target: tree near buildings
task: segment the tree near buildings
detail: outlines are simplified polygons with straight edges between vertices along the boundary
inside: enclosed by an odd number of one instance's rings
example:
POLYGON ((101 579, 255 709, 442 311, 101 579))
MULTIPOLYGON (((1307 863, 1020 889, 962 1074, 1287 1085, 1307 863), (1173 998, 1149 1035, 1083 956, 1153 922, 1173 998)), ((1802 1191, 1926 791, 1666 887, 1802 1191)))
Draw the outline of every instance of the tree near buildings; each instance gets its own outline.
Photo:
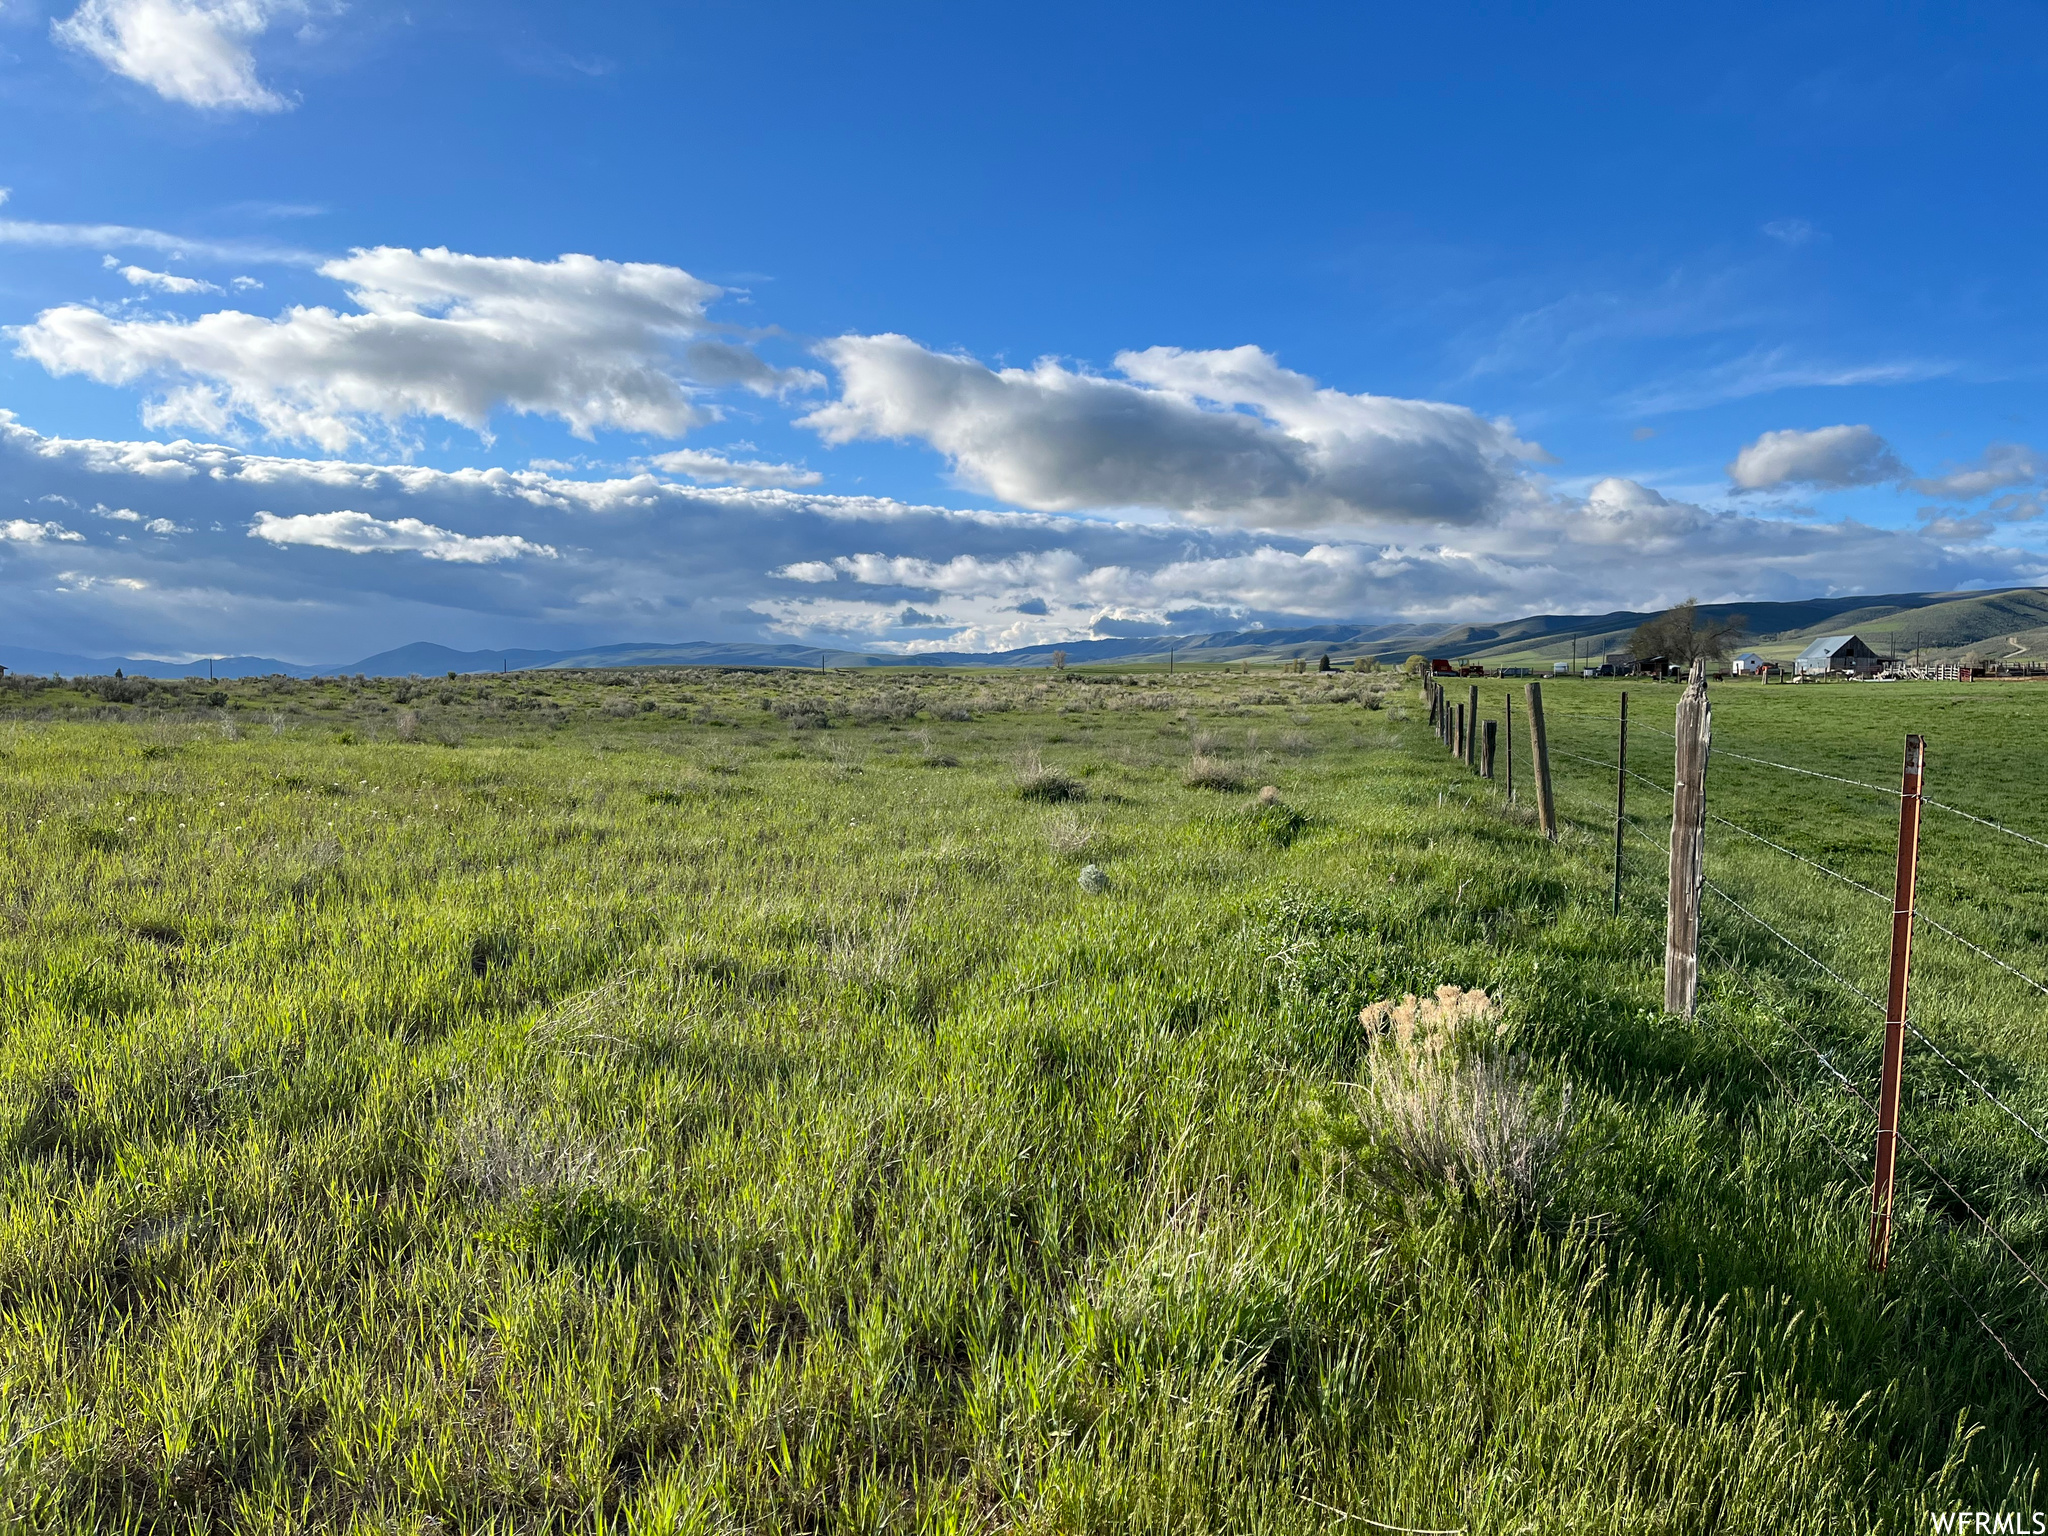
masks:
POLYGON ((1737 644, 1746 627, 1746 617, 1737 615, 1722 619, 1701 619, 1696 599, 1690 599, 1646 621, 1635 629, 1629 643, 1630 652, 1640 663, 1660 658, 1670 667, 1689 668, 1694 660, 1720 661, 1737 644))

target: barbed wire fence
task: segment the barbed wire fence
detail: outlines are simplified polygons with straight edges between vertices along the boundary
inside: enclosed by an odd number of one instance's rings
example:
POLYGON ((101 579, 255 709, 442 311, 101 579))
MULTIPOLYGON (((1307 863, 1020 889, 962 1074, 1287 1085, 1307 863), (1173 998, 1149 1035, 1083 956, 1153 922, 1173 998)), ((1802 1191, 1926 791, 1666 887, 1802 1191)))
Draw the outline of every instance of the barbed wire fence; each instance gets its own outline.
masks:
MULTIPOLYGON (((2048 1129, 1996 1087, 1997 1071, 1972 1065, 1973 1045, 1929 1034, 1927 1017, 1905 1007, 1905 985, 1912 933, 1920 928, 1948 942, 1952 962, 1992 968, 2004 982, 2029 994, 2048 997, 2037 961, 1974 939, 1950 925, 1967 921, 1951 913, 1947 923, 1924 911, 1914 894, 1919 861, 1919 812, 1940 812, 2007 848, 2048 848, 2047 839, 1923 793, 1913 736, 1902 789, 1713 743, 1710 759, 1738 762, 1767 782, 1773 774, 1826 783, 1913 809, 1901 818, 1897 889, 1890 894, 1795 846, 1792 834, 1769 835, 1706 806, 1703 820, 1715 830, 1705 848, 1718 853, 1718 881, 1702 870, 1699 883, 1724 915, 1715 923, 1716 939, 1743 947, 1759 936, 1771 945, 1770 953, 1839 995, 1848 1008, 1910 1038, 1918 1048, 1915 1070, 1935 1072, 2008 1126, 2012 1136, 2048 1152, 2048 1129), (1843 973, 1852 967, 1815 939, 1802 944, 1762 910, 1767 903, 1748 887, 1734 892, 1731 847, 1874 903, 1856 909, 1892 918, 1893 1008, 1843 973)), ((1885 1269, 1891 1257, 1891 1209, 1897 1180, 1886 1152, 1903 1154, 1926 1180, 1923 1204, 1932 1212, 1934 1195, 1946 1195, 1953 1224, 1983 1237, 1991 1256, 2026 1294, 2048 1295, 2043 1262, 2029 1259, 1983 1193, 1972 1198, 1940 1164, 1940 1151, 1905 1133, 1899 1124, 1900 1048, 1892 1044, 1873 1095, 1862 1081, 1871 1064, 1852 1061, 1858 1046, 1825 1048, 1781 1006, 1770 1005, 1739 960, 1719 969, 1747 988, 1781 1026, 1787 1047, 1816 1064, 1828 1092, 1853 1111, 1876 1151, 1858 1156, 1825 1130, 1808 1100, 1745 1034, 1736 1037, 1780 1088, 1800 1128, 1823 1144, 1856 1185, 1868 1190, 1872 1206, 1871 1268, 1885 1269)), ((1616 715, 1598 716, 1576 709, 1544 708, 1537 684, 1522 712, 1532 725, 1529 755, 1559 816, 1588 832, 1613 833, 1617 912, 1623 883, 1625 850, 1640 844, 1667 862, 1678 856, 1679 837, 1655 837, 1641 825, 1655 816, 1670 829, 1675 786, 1629 765, 1629 735, 1644 732, 1678 748, 1677 734, 1628 716, 1625 694, 1616 715), (1603 805, 1576 774, 1551 774, 1550 761, 1598 771, 1613 798, 1603 805), (1626 792, 1635 787, 1658 797, 1647 815, 1629 809, 1626 792)), ((2032 1391, 2048 1404, 2047 1371, 2035 1368, 1934 1255, 1926 1264, 2032 1391)), ((1426 685, 1448 746, 1470 762, 1456 726, 1477 730, 1476 721, 1453 714, 1446 691, 1432 681, 1426 685)), ((2048 1163, 2021 1170, 2039 1183, 2048 1163)), ((2034 1039, 2048 1050, 2048 1032, 2034 1039)))

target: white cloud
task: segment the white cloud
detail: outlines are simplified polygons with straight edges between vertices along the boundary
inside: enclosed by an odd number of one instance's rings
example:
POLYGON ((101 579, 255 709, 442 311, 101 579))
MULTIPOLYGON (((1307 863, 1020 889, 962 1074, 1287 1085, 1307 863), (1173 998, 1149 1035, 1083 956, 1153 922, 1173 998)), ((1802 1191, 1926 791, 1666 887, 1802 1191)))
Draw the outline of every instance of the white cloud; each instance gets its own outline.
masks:
POLYGON ((1043 359, 1032 368, 993 370, 970 358, 935 353, 900 335, 844 336, 819 348, 841 375, 841 397, 801 419, 833 444, 861 438, 922 439, 947 456, 963 480, 1017 505, 1046 510, 1134 507, 1161 509, 1202 522, 1306 527, 1351 524, 1471 524, 1491 516, 1517 479, 1515 461, 1542 453, 1516 439, 1509 423, 1488 421, 1460 406, 1322 389, 1256 347, 1194 352, 1161 346, 1117 356, 1123 380, 1094 376, 1043 359))
POLYGON ((666 473, 683 475, 698 482, 746 486, 772 486, 795 487, 815 485, 823 481, 820 473, 795 465, 754 460, 734 460, 715 452, 685 449, 653 456, 648 462, 666 473))
POLYGON ((0 482, 35 519, 101 506, 138 514, 100 526, 132 538, 65 539, 41 521, 0 560, 0 592, 17 638, 80 654, 245 652, 340 663, 410 640, 554 647, 633 640, 800 638, 824 643, 976 650, 1118 632, 1192 631, 1371 618, 1429 621, 1656 606, 1694 594, 1707 601, 2024 584, 2048 577, 2048 556, 1988 541, 1989 528, 1892 528, 1702 508, 1627 479, 1598 481, 1581 497, 1522 490, 1506 515, 1469 527, 1315 536, 1026 512, 964 511, 783 488, 700 487, 637 471, 581 478, 538 469, 442 468, 252 453, 213 443, 67 439, 37 434, 0 410, 0 482), (98 585, 51 596, 59 566, 98 585), (905 621, 906 612, 945 616, 946 637, 905 621), (157 518, 194 530, 176 537, 147 536, 157 518), (344 559, 323 552, 411 554, 420 558, 344 559))
POLYGON ((69 18, 51 23, 54 40, 94 57, 109 70, 144 85, 167 100, 212 110, 262 112, 284 111, 291 103, 259 81, 248 43, 263 32, 284 7, 271 0, 86 0, 69 18))
POLYGON ((1797 248, 1815 240, 1821 234, 1809 221, 1797 218, 1785 218, 1767 222, 1762 227, 1762 232, 1768 237, 1789 247, 1797 248))
POLYGON ((515 535, 465 536, 412 517, 384 521, 357 511, 345 510, 324 513, 283 516, 259 510, 248 535, 277 545, 304 545, 356 554, 413 552, 431 560, 484 564, 526 556, 557 557, 557 550, 515 535))
MULTIPOLYGON (((89 248, 148 249, 176 258, 193 257, 305 267, 317 266, 324 258, 307 251, 268 242, 195 238, 143 227, 108 224, 57 223, 0 218, 0 244, 44 248, 89 248)), ((256 279, 236 279, 235 286, 262 287, 256 279)))
POLYGON ((1655 381, 1626 394, 1617 402, 1621 408, 1640 417, 1699 409, 1733 400, 1790 389, 1860 387, 1908 384, 1953 374, 1956 365, 1939 359, 1914 359, 1862 364, 1838 365, 1798 360, 1782 348, 1769 348, 1676 377, 1655 381))
MULTIPOLYGON (((57 374, 77 374, 117 386, 159 380, 165 391, 144 407, 148 424, 226 435, 237 421, 248 421, 273 438, 314 443, 334 453, 415 417, 441 418, 485 433, 494 408, 558 418, 586 438, 602 427, 674 438, 717 413, 697 403, 690 365, 701 353, 721 383, 745 372, 732 360, 741 349, 703 340, 677 355, 705 327, 704 308, 722 290, 676 267, 565 255, 551 262, 471 256, 440 249, 375 248, 322 264, 321 273, 346 286, 360 313, 344 313, 324 306, 292 307, 273 320, 231 309, 191 319, 120 320, 83 305, 60 306, 14 332, 18 352, 57 374)), ((817 378, 807 370, 775 370, 754 358, 755 369, 735 382, 760 394, 807 386, 817 378)))
POLYGON ((40 544, 51 541, 64 542, 83 542, 83 535, 68 529, 55 522, 42 522, 20 519, 0 521, 0 541, 23 544, 40 544))
MULTIPOLYGON (((133 265, 117 267, 121 276, 132 286, 151 288, 165 293, 182 295, 223 292, 218 286, 202 280, 156 271, 133 265)), ((114 264, 109 257, 109 266, 114 264)))
POLYGON ((1761 490, 1797 485, 1834 489, 1875 484, 1900 478, 1908 473, 1884 439, 1866 425, 1839 425, 1808 431, 1790 429, 1767 432, 1741 449, 1726 469, 1731 481, 1739 490, 1761 490))
POLYGON ((1974 465, 1949 465, 1942 475, 1906 481, 1909 488, 1922 494, 1958 501, 1968 501, 1997 491, 2030 484, 2048 468, 2048 461, 2026 444, 1995 442, 1988 446, 1974 465))

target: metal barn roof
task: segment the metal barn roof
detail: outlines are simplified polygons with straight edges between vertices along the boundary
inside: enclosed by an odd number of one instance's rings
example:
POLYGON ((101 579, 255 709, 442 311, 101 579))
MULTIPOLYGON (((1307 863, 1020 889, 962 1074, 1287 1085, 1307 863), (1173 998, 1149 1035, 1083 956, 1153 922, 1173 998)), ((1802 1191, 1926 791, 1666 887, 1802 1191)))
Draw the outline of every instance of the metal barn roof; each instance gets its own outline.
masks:
POLYGON ((1809 644, 1800 654, 1798 661, 1827 660, 1859 639, 1853 634, 1820 637, 1809 644))

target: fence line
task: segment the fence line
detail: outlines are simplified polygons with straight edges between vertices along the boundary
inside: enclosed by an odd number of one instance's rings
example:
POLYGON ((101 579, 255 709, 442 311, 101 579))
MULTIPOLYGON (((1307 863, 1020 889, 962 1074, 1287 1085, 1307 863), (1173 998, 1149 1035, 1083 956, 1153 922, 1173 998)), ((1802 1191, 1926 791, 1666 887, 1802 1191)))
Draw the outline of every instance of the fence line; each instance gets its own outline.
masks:
POLYGON ((1901 798, 1901 791, 1887 787, 1873 785, 1841 776, 1798 767, 1749 756, 1724 747, 1718 750, 1718 755, 1730 757, 1746 762, 1778 769, 1796 774, 1838 782, 1893 798, 1901 798))
POLYGON ((1931 1176, 1938 1181, 2012 1258, 2032 1281, 2045 1292, 2048 1292, 2048 1282, 2027 1261, 1992 1223, 1976 1209, 1955 1185, 1908 1139, 1901 1134, 1899 1138, 1900 1142, 1931 1176))
MULTIPOLYGON (((2027 1281, 2048 1294, 2048 1279, 1919 1147, 1902 1133, 1893 1133, 1913 1161, 1960 1206, 2003 1255, 2014 1261, 2027 1281)), ((1887 1006, 1812 953, 1720 885, 1704 880, 1703 887, 1837 986, 1885 1018, 1887 1006)), ((1737 1036, 1777 1085, 1801 1127, 1818 1137, 1855 1182, 1870 1176, 1857 1157, 1840 1146, 1814 1116, 1806 1099, 1754 1044, 1738 1031, 1737 1036)), ((2046 1149, 2048 1134, 1935 1042, 1909 1015, 1897 1021, 1938 1061, 2046 1149)), ((1706 815, 1722 827, 1877 901, 1896 904, 1894 897, 1710 810, 1706 815)), ((2048 1393, 2018 1353, 1938 1262, 1930 1262, 1945 1287, 2039 1397, 2048 1402, 2048 1393)), ((1865 1111, 1877 1115, 1879 1106, 1839 1065, 1775 1006, 1770 1009, 1793 1040, 1865 1111)), ((1908 799, 1905 791, 1721 748, 1718 756, 1840 784, 1894 799, 1908 799)), ((2047 997, 2047 984, 1937 920, 1915 911, 1911 917, 2047 997)), ((1587 796, 1586 813, 1572 815, 1575 822, 1608 823, 1661 853, 1669 852, 1621 811, 1618 787, 1612 811, 1587 796)), ((1674 791, 1619 762, 1551 745, 1550 751, 1557 756, 1670 795, 1674 791)), ((2048 842, 1953 806, 1923 798, 1922 803, 2033 846, 2048 849, 2048 842)), ((1571 714, 1559 716, 1559 723, 1615 726, 1609 718, 1571 714)), ((1673 734, 1631 719, 1628 726, 1676 741, 1673 734)), ((1617 841, 1615 853, 1618 880, 1622 845, 1617 841)), ((1923 1203, 1923 1215, 1934 1216, 1923 1203)))
POLYGON ((1909 1019, 1903 1021, 1906 1028, 1959 1076, 1969 1083, 1985 1098, 2000 1109, 2022 1127, 2038 1142, 2048 1148, 2048 1136, 2017 1112, 1950 1058, 1924 1033, 1909 1019))
POLYGON ((1987 827, 2038 847, 2048 849, 2048 843, 1971 813, 1937 802, 1923 798, 1924 804, 1987 827))
MULTIPOLYGON (((1886 1011, 1884 1005, 1799 946, 1767 921, 1751 911, 1714 883, 1708 880, 1707 888, 1836 982, 1882 1014, 1886 1011)), ((1931 1050, 1942 1062, 2023 1128, 2037 1141, 2048 1148, 2048 1136, 2005 1102, 1940 1049, 1938 1045, 1908 1018, 1903 1021, 1906 1029, 1931 1050)))
POLYGON ((1763 928, 1844 988, 1858 997, 1882 1015, 1885 1011, 1885 1006, 1800 947, 1764 919, 1753 913, 1711 881, 1706 881, 1706 888, 1759 926, 1763 928))
POLYGON ((2007 1360, 2044 1402, 2048 1402, 2048 1395, 2003 1337, 1997 1332, 1939 1266, 1930 1266, 1952 1295, 1969 1313, 1983 1331, 1997 1344, 2007 1360))
POLYGON ((1709 811, 1709 819, 1747 837, 1881 901, 1887 901, 1891 898, 1840 873, 1714 813, 1709 811))
POLYGON ((1973 951, 1978 955, 2012 974, 2037 991, 2048 996, 2048 984, 2044 984, 1924 914, 1919 913, 1918 920, 1957 943, 1973 951))

